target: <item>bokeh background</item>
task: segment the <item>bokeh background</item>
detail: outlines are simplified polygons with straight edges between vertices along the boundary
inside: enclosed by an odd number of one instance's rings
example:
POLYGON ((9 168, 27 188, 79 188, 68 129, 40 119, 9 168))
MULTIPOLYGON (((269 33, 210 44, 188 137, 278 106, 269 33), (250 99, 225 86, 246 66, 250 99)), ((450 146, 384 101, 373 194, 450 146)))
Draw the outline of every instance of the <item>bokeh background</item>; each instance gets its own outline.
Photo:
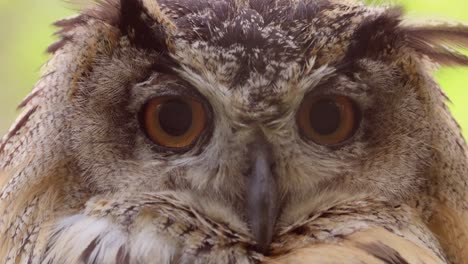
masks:
MULTIPOLYGON (((39 77, 40 67, 47 60, 48 56, 45 52, 46 47, 54 41, 52 22, 64 17, 76 13, 76 6, 62 0, 0 0, 0 135, 4 134, 18 113, 16 107, 21 100, 31 89, 39 77)), ((437 74, 437 79, 449 96, 452 102, 450 106, 452 111, 464 130, 465 137, 468 137, 468 69, 457 68, 449 69, 443 68, 437 74)), ((393 2, 404 5, 409 16, 422 17, 447 18, 468 22, 468 0, 393 0, 393 2)), ((374 4, 379 4, 380 0, 368 0, 374 4)), ((71 0, 76 1, 90 1, 88 0, 71 0)))

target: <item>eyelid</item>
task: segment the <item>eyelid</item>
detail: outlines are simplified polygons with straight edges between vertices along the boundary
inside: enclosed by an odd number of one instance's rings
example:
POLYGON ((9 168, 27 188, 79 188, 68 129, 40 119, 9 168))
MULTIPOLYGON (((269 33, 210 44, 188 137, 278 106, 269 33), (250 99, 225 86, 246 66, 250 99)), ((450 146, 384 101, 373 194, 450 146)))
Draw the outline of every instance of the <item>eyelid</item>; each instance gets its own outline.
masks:
MULTIPOLYGON (((157 82, 153 80, 148 79, 148 80, 134 85, 130 87, 130 102, 128 108, 131 112, 138 113, 143 105, 151 98, 166 96, 183 96, 191 98, 195 100, 199 101, 205 105, 209 105, 209 103, 205 97, 194 87, 190 85, 182 80, 174 79, 178 77, 174 77, 166 80, 166 81, 157 82)), ((153 76, 150 78, 157 78, 165 75, 159 74, 157 76, 153 76)))
POLYGON ((354 98, 367 98, 369 95, 368 91, 369 89, 367 84, 363 82, 359 82, 355 80, 352 80, 347 76, 343 74, 336 74, 320 81, 317 85, 311 88, 306 94, 327 95, 331 95, 340 94, 348 96, 354 98))

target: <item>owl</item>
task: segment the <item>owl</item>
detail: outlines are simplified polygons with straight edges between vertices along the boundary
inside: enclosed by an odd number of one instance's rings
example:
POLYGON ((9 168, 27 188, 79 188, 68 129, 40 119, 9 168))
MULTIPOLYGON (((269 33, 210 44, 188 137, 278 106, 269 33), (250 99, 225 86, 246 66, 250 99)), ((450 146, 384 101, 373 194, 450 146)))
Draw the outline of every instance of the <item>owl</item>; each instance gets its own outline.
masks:
POLYGON ((57 22, 60 39, 48 48, 52 56, 36 86, 20 105, 22 113, 0 143, 0 263, 126 263, 257 263, 274 264, 299 263, 468 263, 468 152, 459 127, 446 106, 447 98, 432 77, 438 66, 468 66, 468 57, 458 52, 456 47, 468 47, 468 26, 460 23, 428 20, 416 21, 405 18, 402 9, 394 6, 369 6, 352 0, 102 0, 86 8, 78 15, 57 22))

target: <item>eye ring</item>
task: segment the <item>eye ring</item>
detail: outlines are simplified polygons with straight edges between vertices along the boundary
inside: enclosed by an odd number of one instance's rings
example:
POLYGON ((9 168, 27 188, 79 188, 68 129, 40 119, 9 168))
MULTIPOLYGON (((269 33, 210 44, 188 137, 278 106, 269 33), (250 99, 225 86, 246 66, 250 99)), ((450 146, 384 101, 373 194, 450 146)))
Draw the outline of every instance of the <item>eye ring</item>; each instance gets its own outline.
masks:
POLYGON ((360 122, 360 112, 353 100, 348 97, 340 95, 331 95, 321 96, 309 95, 304 98, 297 114, 297 120, 298 126, 302 134, 307 138, 320 145, 331 146, 340 144, 351 138, 356 132, 360 122))
POLYGON ((193 98, 184 96, 162 96, 150 99, 143 107, 141 115, 141 120, 142 126, 148 138, 156 144, 162 147, 179 149, 191 146, 203 133, 206 127, 207 121, 207 113, 203 103, 193 98))

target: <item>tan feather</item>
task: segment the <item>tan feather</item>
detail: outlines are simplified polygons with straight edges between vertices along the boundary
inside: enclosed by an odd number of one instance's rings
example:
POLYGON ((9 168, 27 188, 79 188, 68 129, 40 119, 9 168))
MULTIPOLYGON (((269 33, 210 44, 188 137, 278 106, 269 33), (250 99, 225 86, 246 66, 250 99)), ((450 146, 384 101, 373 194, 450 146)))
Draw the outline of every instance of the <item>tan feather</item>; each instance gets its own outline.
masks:
POLYGON ((336 244, 314 244, 308 247, 302 248, 282 256, 265 260, 264 264, 283 264, 294 263, 298 264, 321 263, 360 263, 369 264, 392 263, 417 263, 436 264, 444 262, 432 253, 432 251, 394 234, 382 228, 375 228, 355 233, 344 238, 343 241, 336 244))
POLYGON ((464 264, 468 263, 468 212, 458 212, 453 209, 443 204, 435 205, 435 212, 432 216, 429 222, 429 227, 437 236, 443 248, 449 255, 454 256, 454 263, 464 264))

